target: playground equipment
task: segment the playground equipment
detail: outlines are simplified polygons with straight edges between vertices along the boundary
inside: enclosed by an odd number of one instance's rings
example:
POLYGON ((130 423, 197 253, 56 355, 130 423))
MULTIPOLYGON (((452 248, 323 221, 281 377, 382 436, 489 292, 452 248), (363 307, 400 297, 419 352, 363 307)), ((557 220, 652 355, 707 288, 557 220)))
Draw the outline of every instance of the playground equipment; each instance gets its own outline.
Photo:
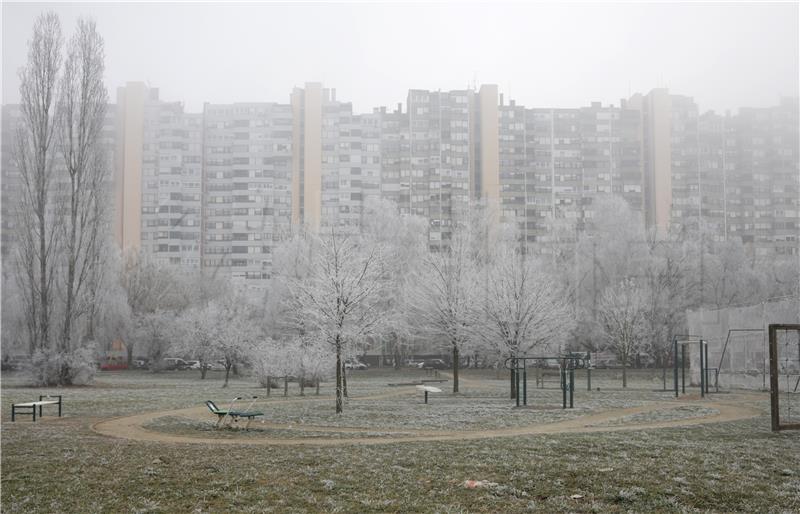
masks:
POLYGON ((674 380, 674 391, 676 399, 679 395, 679 366, 680 368, 680 390, 682 395, 686 393, 685 367, 686 361, 686 350, 688 345, 694 344, 698 345, 700 361, 700 387, 701 397, 705 397, 706 394, 710 393, 709 386, 709 372, 714 369, 715 375, 715 391, 719 393, 718 384, 718 378, 719 368, 710 368, 708 365, 708 344, 700 335, 680 334, 674 336, 672 343, 673 348, 674 380), (679 347, 680 349, 680 360, 679 357, 679 347))
POLYGON ((730 386, 747 386, 747 376, 752 377, 755 370, 759 370, 762 377, 762 389, 766 389, 766 375, 768 374, 765 355, 766 341, 764 328, 735 328, 729 329, 719 359, 716 375, 716 379, 719 384, 719 376, 724 373, 727 379, 726 384, 730 386))
POLYGON ((213 401, 209 400, 205 402, 210 411, 214 414, 218 416, 218 420, 214 428, 224 427, 226 419, 230 419, 229 425, 235 422, 238 422, 239 418, 243 418, 247 419, 247 423, 244 429, 247 429, 254 418, 259 416, 263 416, 262 412, 249 411, 257 399, 257 396, 252 396, 252 400, 245 410, 241 411, 234 411, 233 409, 235 402, 244 399, 241 397, 236 397, 232 400, 230 405, 227 410, 220 410, 213 401))
MULTIPOLYGON (((560 386, 562 391, 562 408, 566 409, 568 403, 570 408, 574 408, 574 372, 575 368, 590 367, 590 353, 585 354, 573 353, 552 357, 536 357, 524 356, 507 358, 504 362, 504 367, 512 371, 512 380, 514 381, 516 406, 520 407, 520 385, 522 385, 522 405, 527 406, 527 361, 538 362, 559 361, 560 386), (520 381, 520 370, 522 375, 520 381)), ((589 374, 589 390, 591 383, 589 374)))
POLYGON ((800 405, 798 405, 798 386, 800 386, 800 324, 770 324, 768 328, 771 413, 771 425, 772 431, 790 430, 800 430, 800 405), (780 374, 785 377, 784 403, 785 405, 782 411, 780 404, 780 374), (797 379, 792 388, 792 379, 796 375, 797 379), (795 412, 791 411, 795 404, 795 412), (797 338, 792 337, 795 333, 797 338))

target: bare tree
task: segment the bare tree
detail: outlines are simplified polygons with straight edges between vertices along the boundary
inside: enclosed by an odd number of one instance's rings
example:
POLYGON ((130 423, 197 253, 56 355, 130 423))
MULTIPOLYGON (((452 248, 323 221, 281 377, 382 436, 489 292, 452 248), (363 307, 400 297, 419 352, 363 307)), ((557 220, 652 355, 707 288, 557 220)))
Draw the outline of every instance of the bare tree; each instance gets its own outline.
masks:
POLYGON ((54 164, 57 129, 56 105, 58 78, 62 62, 62 47, 63 41, 60 22, 56 14, 51 12, 41 15, 35 22, 33 36, 28 45, 28 62, 20 72, 21 122, 18 129, 15 159, 20 172, 22 187, 18 207, 17 225, 19 242, 17 255, 18 261, 17 276, 25 306, 26 324, 30 340, 29 347, 31 354, 35 351, 46 352, 50 351, 54 286, 56 275, 59 230, 57 224, 60 218, 55 212, 54 183, 54 164))
POLYGON ((623 366, 623 387, 627 387, 627 378, 626 371, 631 357, 640 347, 644 338, 645 326, 646 298, 641 285, 634 280, 629 278, 605 290, 599 308, 599 319, 609 343, 614 349, 623 366))
POLYGON ((343 412, 343 355, 349 347, 377 329, 381 319, 381 311, 378 307, 381 291, 385 284, 382 254, 379 246, 366 240, 339 237, 333 231, 329 237, 315 239, 308 269, 310 275, 300 278, 289 276, 285 278, 294 306, 294 319, 310 330, 317 332, 334 348, 336 356, 336 413, 343 412))
MULTIPOLYGON (((74 326, 87 307, 78 305, 93 269, 97 267, 103 242, 101 231, 105 210, 105 182, 109 172, 100 139, 107 103, 107 92, 103 83, 104 63, 104 44, 92 20, 80 19, 75 33, 70 42, 61 83, 59 104, 60 144, 69 181, 68 203, 64 228, 64 254, 66 261, 66 275, 64 287, 64 317, 59 347, 62 353, 71 352, 74 326)), ((68 381, 69 369, 62 369, 61 381, 68 381)))

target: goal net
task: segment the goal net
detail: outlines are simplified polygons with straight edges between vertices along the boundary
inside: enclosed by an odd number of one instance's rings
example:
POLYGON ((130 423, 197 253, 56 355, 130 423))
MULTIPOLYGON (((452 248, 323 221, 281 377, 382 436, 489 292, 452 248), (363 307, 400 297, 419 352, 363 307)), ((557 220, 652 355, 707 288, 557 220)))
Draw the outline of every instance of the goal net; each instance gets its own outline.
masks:
POLYGON ((800 324, 793 325, 769 325, 770 364, 770 380, 772 423, 773 430, 790 429, 800 429, 800 324))

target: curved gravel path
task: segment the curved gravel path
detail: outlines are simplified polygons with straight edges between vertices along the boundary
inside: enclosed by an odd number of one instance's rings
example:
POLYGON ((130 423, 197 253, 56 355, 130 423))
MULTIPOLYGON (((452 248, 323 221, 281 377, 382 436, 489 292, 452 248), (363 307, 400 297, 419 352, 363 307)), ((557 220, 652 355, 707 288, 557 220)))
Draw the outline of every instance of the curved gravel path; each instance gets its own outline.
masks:
MULTIPOLYGON (((725 400, 695 401, 678 400, 655 402, 636 407, 612 409, 564 421, 518 427, 469 431, 408 429, 404 428, 387 431, 397 434, 383 437, 313 438, 252 438, 226 439, 169 434, 144 428, 147 424, 160 417, 177 416, 200 420, 209 419, 206 406, 174 410, 157 411, 99 421, 91 426, 92 430, 102 435, 139 441, 187 444, 302 446, 336 446, 348 444, 371 445, 417 442, 457 441, 546 434, 609 432, 677 427, 734 421, 756 417, 762 414, 761 410, 743 403, 749 395, 732 395, 725 400), (709 416, 616 425, 602 424, 625 416, 674 408, 682 406, 701 406, 719 411, 709 416)), ((339 433, 387 432, 379 429, 294 425, 265 422, 258 427, 278 429, 295 429, 339 433)), ((410 394, 410 389, 359 399, 382 399, 410 394)))

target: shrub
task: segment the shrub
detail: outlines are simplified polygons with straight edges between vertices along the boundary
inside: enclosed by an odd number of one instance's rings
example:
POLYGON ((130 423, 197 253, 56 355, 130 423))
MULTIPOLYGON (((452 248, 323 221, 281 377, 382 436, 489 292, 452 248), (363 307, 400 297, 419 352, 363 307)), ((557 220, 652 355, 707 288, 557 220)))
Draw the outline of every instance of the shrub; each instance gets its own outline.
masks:
POLYGON ((45 352, 39 351, 35 352, 25 370, 33 386, 80 385, 85 385, 92 382, 97 370, 95 354, 95 344, 91 343, 67 353, 57 352, 45 352))

